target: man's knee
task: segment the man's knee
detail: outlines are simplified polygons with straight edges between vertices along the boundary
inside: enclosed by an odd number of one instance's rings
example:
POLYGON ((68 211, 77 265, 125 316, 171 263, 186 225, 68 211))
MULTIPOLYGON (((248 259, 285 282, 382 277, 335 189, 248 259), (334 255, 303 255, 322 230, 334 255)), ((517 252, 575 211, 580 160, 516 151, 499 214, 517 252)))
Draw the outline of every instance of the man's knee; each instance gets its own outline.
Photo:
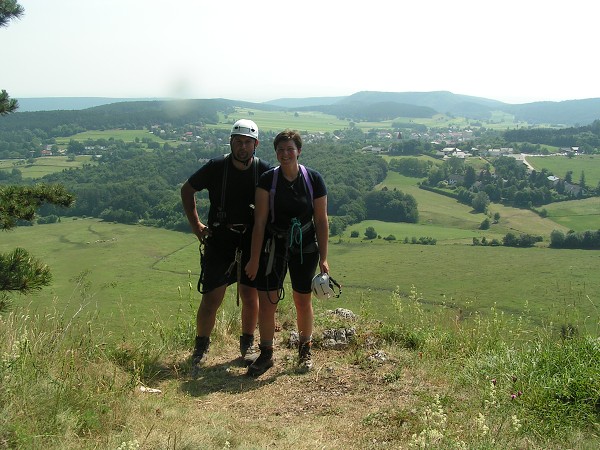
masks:
POLYGON ((203 312, 208 313, 212 312, 216 313, 221 304, 223 300, 225 289, 223 288, 216 288, 207 293, 203 294, 199 309, 203 312))

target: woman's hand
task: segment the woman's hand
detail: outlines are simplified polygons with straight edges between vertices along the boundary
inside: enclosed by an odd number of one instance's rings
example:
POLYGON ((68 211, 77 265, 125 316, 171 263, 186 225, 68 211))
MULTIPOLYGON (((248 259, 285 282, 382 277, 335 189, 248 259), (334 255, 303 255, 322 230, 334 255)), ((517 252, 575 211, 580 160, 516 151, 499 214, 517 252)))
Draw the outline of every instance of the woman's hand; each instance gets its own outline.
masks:
POLYGON ((324 260, 320 260, 319 262, 320 272, 329 274, 329 266, 327 261, 326 259, 324 260))

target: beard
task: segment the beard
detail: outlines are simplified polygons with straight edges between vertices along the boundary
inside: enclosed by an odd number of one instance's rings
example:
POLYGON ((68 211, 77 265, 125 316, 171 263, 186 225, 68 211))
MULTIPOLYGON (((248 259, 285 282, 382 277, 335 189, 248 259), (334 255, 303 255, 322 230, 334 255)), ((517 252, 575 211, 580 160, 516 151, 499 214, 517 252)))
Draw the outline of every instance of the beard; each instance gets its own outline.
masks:
POLYGON ((235 160, 242 163, 246 165, 248 165, 254 154, 254 152, 240 151, 242 152, 232 152, 232 155, 235 160))

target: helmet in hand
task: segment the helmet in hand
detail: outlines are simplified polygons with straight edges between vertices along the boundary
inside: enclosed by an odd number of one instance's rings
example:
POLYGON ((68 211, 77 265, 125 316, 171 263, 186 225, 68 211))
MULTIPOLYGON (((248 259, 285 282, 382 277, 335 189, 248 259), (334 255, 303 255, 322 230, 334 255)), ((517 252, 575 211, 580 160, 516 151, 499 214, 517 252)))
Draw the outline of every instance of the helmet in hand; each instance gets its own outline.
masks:
POLYGON ((315 298, 323 300, 324 299, 328 299, 333 297, 338 298, 341 294, 341 286, 332 278, 326 273, 320 273, 313 278, 312 283, 312 291, 315 298), (337 287, 339 293, 336 293, 334 289, 337 287))

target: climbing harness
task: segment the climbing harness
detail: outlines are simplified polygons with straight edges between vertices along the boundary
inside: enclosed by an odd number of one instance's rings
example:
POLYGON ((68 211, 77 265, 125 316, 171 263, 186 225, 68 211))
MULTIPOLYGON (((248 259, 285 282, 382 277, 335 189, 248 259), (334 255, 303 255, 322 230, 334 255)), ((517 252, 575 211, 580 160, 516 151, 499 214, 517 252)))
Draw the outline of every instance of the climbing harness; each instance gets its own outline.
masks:
MULTIPOLYGON (((229 159, 230 153, 224 157, 224 165, 221 190, 221 195, 220 204, 217 210, 217 219, 211 226, 215 228, 222 226, 228 230, 239 235, 239 239, 238 244, 235 250, 235 254, 234 259, 225 273, 228 280, 234 268, 236 268, 236 302, 238 307, 240 302, 240 283, 242 275, 242 241, 244 233, 248 230, 248 224, 228 224, 226 221, 227 216, 225 207, 227 182, 229 166, 229 159)), ((253 184, 256 186, 258 179, 259 158, 254 155, 252 164, 253 176, 253 184)), ((200 278, 198 284, 199 289, 202 282, 204 273, 204 254, 202 250, 203 242, 200 245, 200 261, 201 269, 200 278)), ((252 203, 249 208, 254 209, 254 205, 252 203)))
MULTIPOLYGON (((227 182, 229 166, 229 161, 230 153, 224 157, 224 168, 222 181, 221 194, 220 204, 217 210, 217 221, 212 224, 213 227, 217 227, 223 224, 226 224, 226 212, 225 207, 227 182)), ((259 157, 254 156, 252 164, 253 176, 253 183, 255 187, 258 180, 258 175, 259 157)), ((253 209, 254 205, 249 206, 253 209)))
POLYGON ((239 306, 240 296, 240 284, 242 272, 241 264, 242 262, 242 248, 241 250, 243 235, 247 230, 247 226, 244 224, 237 224, 233 225, 229 225, 228 228, 231 231, 240 235, 238 245, 235 250, 235 254, 234 261, 230 265, 225 274, 228 280, 234 268, 236 268, 236 300, 237 306, 239 306))

